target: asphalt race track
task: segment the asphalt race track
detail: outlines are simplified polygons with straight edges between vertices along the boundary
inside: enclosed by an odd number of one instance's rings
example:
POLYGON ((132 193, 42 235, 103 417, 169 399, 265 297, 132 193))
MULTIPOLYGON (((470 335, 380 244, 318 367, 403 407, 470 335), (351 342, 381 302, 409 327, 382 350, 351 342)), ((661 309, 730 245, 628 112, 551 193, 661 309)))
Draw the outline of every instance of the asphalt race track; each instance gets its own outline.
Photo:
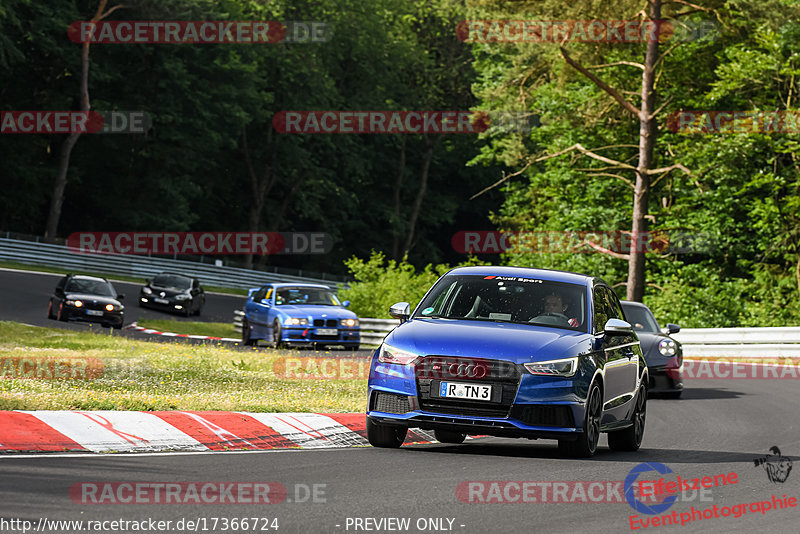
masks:
MULTIPOLYGON (((89 324, 75 323, 61 323, 47 319, 47 309, 48 301, 58 281, 64 275, 58 274, 2 269, 0 273, 0 320, 11 320, 41 326, 87 329, 89 324)), ((140 308, 137 301, 140 289, 144 284, 144 279, 141 284, 111 280, 117 292, 126 295, 122 302, 125 306, 125 324, 127 325, 142 318, 213 322, 232 322, 234 310, 242 309, 245 301, 244 296, 215 293, 206 293, 206 303, 200 316, 185 317, 147 308, 140 308)))
MULTIPOLYGON (((800 458, 800 385, 797 380, 716 379, 690 381, 681 400, 655 399, 649 400, 645 439, 641 450, 635 453, 609 452, 603 436, 597 456, 589 461, 560 458, 554 442, 483 438, 464 445, 415 445, 396 450, 363 448, 246 452, 116 455, 0 455, 0 532, 23 532, 8 520, 53 520, 114 521, 170 520, 172 532, 272 532, 277 518, 278 533, 411 532, 507 533, 578 532, 732 532, 797 533, 800 507, 761 511, 750 503, 785 498, 800 499, 800 474, 796 466, 782 482, 770 480, 764 465, 754 465, 757 459, 771 456, 770 447, 779 446, 785 465, 800 458), (285 502, 270 504, 209 503, 201 501, 165 504, 83 504, 73 488, 82 483, 108 483, 211 483, 274 482, 288 489, 285 502), (640 480, 712 477, 735 472, 735 482, 703 492, 688 491, 660 515, 642 514, 629 505, 619 484, 642 462, 659 462, 672 470, 672 474, 640 474, 640 480), (576 481, 616 482, 622 502, 589 502, 570 491, 550 503, 540 503, 544 484, 523 486, 525 482, 571 482, 576 481), (739 510, 747 504, 744 515, 696 519, 680 527, 681 513, 691 518, 693 509, 739 510), (223 528, 222 518, 259 518, 258 528, 223 528), (674 513, 679 525, 641 527, 642 521, 674 513), (201 522, 196 528, 175 529, 179 520, 201 522), (537 502, 521 494, 520 487, 541 488, 530 493, 537 502), (468 502, 482 498, 518 501, 498 503, 468 502), (492 493, 490 481, 499 481, 506 490, 492 493), (402 525, 389 518, 409 519, 408 528, 402 525), (631 515, 639 521, 632 530, 631 515), (479 488, 471 495, 466 487, 479 488)), ((45 318, 46 299, 57 277, 4 272, 0 272, 0 319, 52 326, 63 326, 45 318)), ((203 320, 224 320, 241 304, 241 297, 209 296, 203 320)), ((138 291, 133 284, 118 284, 118 289, 133 297, 138 291)), ((40 532, 72 532, 51 526, 42 526, 40 532)), ((123 532, 109 523, 104 532, 123 532)), ((141 311, 135 305, 129 321, 141 311)))

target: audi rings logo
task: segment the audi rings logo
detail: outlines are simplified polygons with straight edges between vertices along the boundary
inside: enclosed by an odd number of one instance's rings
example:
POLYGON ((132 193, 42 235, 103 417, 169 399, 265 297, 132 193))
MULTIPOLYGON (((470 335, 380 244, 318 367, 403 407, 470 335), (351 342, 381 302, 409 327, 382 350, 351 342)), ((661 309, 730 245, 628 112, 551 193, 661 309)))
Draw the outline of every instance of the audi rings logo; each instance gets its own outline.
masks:
POLYGON ((488 369, 486 365, 473 363, 457 362, 451 362, 447 368, 449 375, 454 377, 465 378, 480 379, 486 377, 488 374, 488 369))
POLYGON ((487 361, 469 358, 458 358, 450 357, 430 356, 425 358, 421 364, 417 366, 417 377, 423 379, 452 379, 456 378, 480 380, 488 377, 492 370, 492 364, 487 361))

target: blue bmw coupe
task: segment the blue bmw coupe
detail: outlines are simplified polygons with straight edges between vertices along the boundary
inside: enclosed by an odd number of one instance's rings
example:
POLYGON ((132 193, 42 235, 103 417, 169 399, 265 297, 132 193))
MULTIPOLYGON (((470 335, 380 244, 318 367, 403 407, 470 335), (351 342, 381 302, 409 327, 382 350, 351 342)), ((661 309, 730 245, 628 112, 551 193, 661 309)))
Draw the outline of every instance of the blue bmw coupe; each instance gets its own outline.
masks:
POLYGON ((607 432, 610 449, 632 451, 640 448, 645 428, 648 372, 636 334, 624 318, 619 299, 609 285, 597 277, 542 269, 485 266, 457 268, 440 277, 412 313, 407 302, 393 305, 389 313, 402 322, 384 340, 373 356, 368 389, 367 433, 370 444, 379 447, 400 447, 410 426, 434 431, 437 440, 444 443, 462 443, 467 435, 556 439, 563 455, 588 458, 596 452, 600 432, 607 432))
POLYGON ((360 342, 360 329, 358 317, 355 313, 346 309, 350 301, 340 302, 332 289, 326 285, 312 284, 272 283, 262 287, 250 289, 244 309, 245 314, 242 327, 242 344, 253 345, 260 339, 272 341, 276 348, 286 345, 291 346, 319 346, 338 345, 353 350, 358 350, 360 342))

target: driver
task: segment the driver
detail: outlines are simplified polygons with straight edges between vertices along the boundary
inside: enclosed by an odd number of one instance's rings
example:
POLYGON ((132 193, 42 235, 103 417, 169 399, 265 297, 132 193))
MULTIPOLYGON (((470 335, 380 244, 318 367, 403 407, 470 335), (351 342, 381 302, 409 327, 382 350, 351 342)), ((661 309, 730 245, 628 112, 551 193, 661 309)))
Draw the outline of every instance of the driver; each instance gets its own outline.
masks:
POLYGON ((579 327, 579 321, 575 318, 568 318, 565 314, 569 304, 564 303, 564 300, 561 294, 556 292, 552 292, 545 297, 544 306, 544 312, 547 313, 557 314, 567 318, 570 326, 575 327, 579 327))

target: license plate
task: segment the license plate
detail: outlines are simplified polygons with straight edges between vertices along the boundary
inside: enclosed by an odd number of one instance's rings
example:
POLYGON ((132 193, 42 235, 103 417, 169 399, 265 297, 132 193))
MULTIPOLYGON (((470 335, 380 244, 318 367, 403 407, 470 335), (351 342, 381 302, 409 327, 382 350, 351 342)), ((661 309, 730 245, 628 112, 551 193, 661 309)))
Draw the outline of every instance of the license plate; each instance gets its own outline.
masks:
POLYGON ((156 303, 163 304, 169 304, 169 301, 166 299, 158 298, 154 298, 154 300, 156 303))
POLYGON ((102 316, 103 314, 103 312, 98 310, 86 310, 86 314, 88 315, 95 316, 102 316))
POLYGON ((317 335, 326 336, 334 336, 338 335, 338 330, 334 328, 335 329, 317 329, 316 332, 317 335))
POLYGON ((487 401, 491 401, 492 385, 483 385, 459 383, 447 382, 442 381, 440 385, 440 397, 454 398, 487 401))

